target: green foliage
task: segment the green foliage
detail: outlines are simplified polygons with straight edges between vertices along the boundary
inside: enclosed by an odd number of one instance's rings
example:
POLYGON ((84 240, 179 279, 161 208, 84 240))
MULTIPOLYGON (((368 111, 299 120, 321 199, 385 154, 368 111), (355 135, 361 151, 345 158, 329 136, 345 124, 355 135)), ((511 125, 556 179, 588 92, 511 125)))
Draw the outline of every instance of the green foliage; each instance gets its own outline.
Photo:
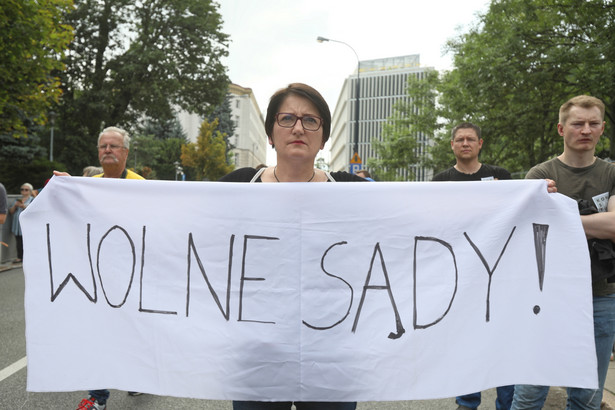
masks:
POLYGON ((230 139, 235 134, 236 125, 232 117, 231 102, 231 95, 227 93, 222 103, 215 107, 211 114, 207 118, 209 122, 211 122, 218 118, 219 124, 218 130, 225 135, 226 151, 226 159, 228 164, 232 164, 233 158, 231 150, 235 147, 231 144, 230 139))
MULTIPOLYGON (((138 137, 134 138, 131 148, 131 157, 134 157, 133 149, 137 152, 137 171, 142 175, 147 174, 148 179, 175 180, 175 167, 174 162, 179 161, 181 156, 181 147, 187 143, 187 139, 178 120, 175 118, 168 120, 147 120, 138 137)), ((129 164, 134 164, 129 157, 129 164)))
POLYGON ((233 167, 226 162, 225 152, 226 146, 224 135, 218 129, 218 121, 217 119, 210 123, 206 119, 201 125, 199 135, 196 143, 189 143, 181 147, 182 155, 181 153, 182 166, 194 169, 196 180, 205 180, 216 181, 221 177, 232 171, 233 167))
MULTIPOLYGON (((426 90, 409 83, 409 97, 419 103, 416 124, 432 123, 433 144, 420 162, 437 172, 455 163, 450 147, 450 130, 461 121, 469 121, 481 126, 484 142, 480 161, 502 166, 514 173, 524 174, 530 167, 561 153, 563 148, 562 139, 557 132, 558 113, 560 105, 575 95, 588 94, 601 98, 606 104, 607 131, 596 152, 615 159, 615 137, 613 124, 615 119, 615 4, 609 0, 493 0, 487 13, 479 18, 479 23, 467 32, 448 42, 447 47, 454 57, 454 70, 442 74, 438 81, 424 83, 438 94, 436 110, 422 106, 426 90)), ((405 135, 401 132, 391 134, 382 144, 388 144, 388 161, 399 167, 406 161, 406 168, 416 163, 417 158, 407 154, 414 144, 408 140, 397 154, 395 143, 405 135)), ((391 120, 402 129, 408 129, 406 110, 396 112, 391 120)), ((417 140, 415 135, 408 133, 409 139, 417 140)))
POLYGON ((381 141, 373 140, 373 146, 378 158, 368 160, 369 166, 380 180, 414 180, 414 171, 411 165, 419 164, 422 155, 421 148, 421 143, 432 136, 437 126, 436 93, 436 87, 438 83, 438 73, 434 71, 427 71, 423 79, 416 75, 409 76, 407 89, 410 99, 396 103, 393 109, 393 113, 388 122, 383 125, 381 141))
POLYGON ((72 8, 72 0, 3 0, 0 5, 0 76, 2 83, 0 90, 0 133, 12 133, 16 136, 21 136, 27 133, 26 121, 30 120, 40 125, 46 121, 46 114, 52 105, 57 102, 61 94, 59 80, 55 72, 64 68, 60 58, 72 38, 72 27, 61 23, 63 14, 72 8))
POLYGON ((478 26, 448 44, 449 48, 454 54, 455 69, 444 77, 441 102, 450 128, 462 120, 469 120, 482 126, 484 142, 481 161, 498 164, 513 172, 526 170, 535 164, 559 154, 562 149, 562 141, 556 130, 559 106, 572 96, 580 94, 592 94, 603 99, 609 108, 607 113, 613 121, 613 97, 615 93, 615 58, 606 58, 615 54, 615 5, 606 0, 587 2, 580 0, 494 0, 478 26))
POLYGON ((71 146, 70 152, 62 152, 61 160, 72 168, 79 169, 84 165, 80 159, 88 156, 102 127, 116 125, 135 133, 139 121, 143 116, 164 120, 172 119, 176 107, 205 116, 222 101, 227 91, 229 81, 221 59, 228 54, 228 35, 221 33, 222 22, 217 3, 210 0, 179 0, 173 1, 145 0, 137 2, 126 0, 77 0, 75 9, 67 18, 75 28, 75 37, 65 61, 67 69, 61 80, 65 91, 60 110, 59 125, 63 131, 60 146, 71 146), (88 141, 82 146, 74 143, 78 139, 88 141))

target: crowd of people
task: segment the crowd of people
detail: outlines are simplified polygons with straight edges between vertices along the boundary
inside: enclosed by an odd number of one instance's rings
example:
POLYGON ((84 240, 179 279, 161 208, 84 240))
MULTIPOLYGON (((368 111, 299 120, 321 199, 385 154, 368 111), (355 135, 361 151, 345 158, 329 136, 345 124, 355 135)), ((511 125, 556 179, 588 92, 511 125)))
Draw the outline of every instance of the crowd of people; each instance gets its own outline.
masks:
MULTIPOLYGON (((594 207, 595 212, 580 214, 581 222, 588 240, 596 239, 605 240, 612 246, 615 236, 615 167, 594 155, 596 147, 605 129, 605 107, 602 101, 594 97, 582 95, 570 99, 560 107, 557 131, 563 139, 564 147, 562 154, 530 169, 526 179, 547 179, 549 192, 557 192, 594 207)), ((305 84, 293 83, 273 94, 268 105, 265 122, 265 131, 270 145, 276 150, 276 165, 238 169, 221 178, 220 181, 249 183, 328 182, 362 182, 374 180, 367 170, 359 170, 356 175, 342 171, 328 172, 315 167, 315 158, 329 138, 331 129, 331 114, 327 103, 317 90, 305 84)), ((599 383, 598 389, 567 388, 567 409, 601 409, 602 394, 615 337, 615 276, 601 274, 593 278, 594 336, 598 365, 596 370, 599 383)), ((450 144, 456 161, 453 166, 435 175, 432 181, 491 181, 511 179, 511 173, 504 168, 480 162, 479 155, 484 142, 479 125, 464 121, 452 129, 450 144)), ((83 176, 109 178, 144 179, 126 167, 130 141, 127 131, 116 127, 108 127, 99 135, 97 147, 101 168, 89 167, 83 170, 83 176)), ((550 387, 527 385, 497 387, 496 410, 541 409, 550 387)), ((19 224, 19 216, 34 199, 32 185, 26 183, 21 186, 21 196, 8 209, 5 189, 0 183, 0 223, 4 223, 7 211, 13 215, 12 228, 17 244, 17 262, 23 259, 22 233, 19 224)), ((293 405, 299 410, 351 410, 356 408, 356 402, 275 402, 233 401, 233 409, 238 410, 291 409, 293 405)), ((92 390, 79 405, 79 409, 105 409, 109 394, 109 390, 92 390)), ((481 403, 481 392, 457 396, 458 409, 477 409, 481 403)), ((54 175, 69 175, 55 171, 54 175)))

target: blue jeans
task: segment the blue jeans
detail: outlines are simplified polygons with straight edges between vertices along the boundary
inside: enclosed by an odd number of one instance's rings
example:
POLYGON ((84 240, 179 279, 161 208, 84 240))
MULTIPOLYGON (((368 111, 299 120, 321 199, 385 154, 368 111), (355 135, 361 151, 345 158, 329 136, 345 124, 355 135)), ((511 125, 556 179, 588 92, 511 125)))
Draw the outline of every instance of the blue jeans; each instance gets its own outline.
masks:
MULTIPOLYGON (((594 333, 598 366, 597 371, 599 384, 598 389, 567 388, 567 410, 581 410, 600 409, 603 389, 608 369, 611 354, 615 340, 615 294, 593 298, 594 333)), ((525 410, 542 409, 549 390, 549 386, 516 385, 511 410, 525 410)))
POLYGON ((93 397, 98 403, 102 404, 106 404, 110 394, 109 390, 103 389, 101 390, 93 390, 89 391, 89 395, 93 397))
MULTIPOLYGON (((514 389, 514 385, 505 386, 497 387, 497 396, 495 404, 496 410, 510 410, 513 398, 514 389)), ((481 392, 478 392, 456 397, 456 403, 463 406, 467 407, 471 409, 477 409, 481 402, 481 392)))
MULTIPOLYGON (((293 402, 268 402, 246 401, 233 401, 233 410, 290 410, 292 406, 293 402)), ((356 410, 356 402, 294 402, 295 406, 297 410, 356 410)))

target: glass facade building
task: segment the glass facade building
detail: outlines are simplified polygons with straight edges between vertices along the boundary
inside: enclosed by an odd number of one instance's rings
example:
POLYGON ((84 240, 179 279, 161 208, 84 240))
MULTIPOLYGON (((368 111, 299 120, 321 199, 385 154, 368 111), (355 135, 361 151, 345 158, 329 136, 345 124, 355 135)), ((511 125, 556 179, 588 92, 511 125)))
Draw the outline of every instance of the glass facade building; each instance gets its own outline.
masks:
MULTIPOLYGON (((408 55, 404 56, 361 61, 358 76, 356 71, 345 80, 333 114, 332 122, 330 160, 329 166, 332 171, 349 170, 350 160, 354 153, 355 127, 355 104, 357 104, 356 89, 356 82, 359 81, 359 113, 358 154, 362 161, 363 167, 369 169, 366 165, 368 159, 375 158, 376 154, 372 146, 372 141, 381 139, 382 126, 393 113, 393 106, 400 101, 409 101, 406 91, 409 75, 423 77, 431 68, 420 67, 419 55, 408 55)), ((414 171, 414 180, 423 181, 431 180, 431 170, 427 170, 414 164, 408 164, 408 169, 414 171)), ((423 155, 431 137, 426 135, 418 135, 419 155, 423 155)), ((400 176, 404 179, 410 179, 410 172, 404 172, 400 176)))

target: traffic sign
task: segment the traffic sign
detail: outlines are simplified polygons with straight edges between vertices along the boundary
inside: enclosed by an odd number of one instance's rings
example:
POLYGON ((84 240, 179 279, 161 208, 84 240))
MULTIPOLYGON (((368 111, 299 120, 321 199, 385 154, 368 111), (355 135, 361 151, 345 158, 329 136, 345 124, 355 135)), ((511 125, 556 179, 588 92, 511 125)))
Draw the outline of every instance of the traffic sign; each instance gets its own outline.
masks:
POLYGON ((350 164, 357 164, 361 165, 362 163, 362 161, 358 154, 358 152, 355 152, 351 160, 350 159, 350 164))

